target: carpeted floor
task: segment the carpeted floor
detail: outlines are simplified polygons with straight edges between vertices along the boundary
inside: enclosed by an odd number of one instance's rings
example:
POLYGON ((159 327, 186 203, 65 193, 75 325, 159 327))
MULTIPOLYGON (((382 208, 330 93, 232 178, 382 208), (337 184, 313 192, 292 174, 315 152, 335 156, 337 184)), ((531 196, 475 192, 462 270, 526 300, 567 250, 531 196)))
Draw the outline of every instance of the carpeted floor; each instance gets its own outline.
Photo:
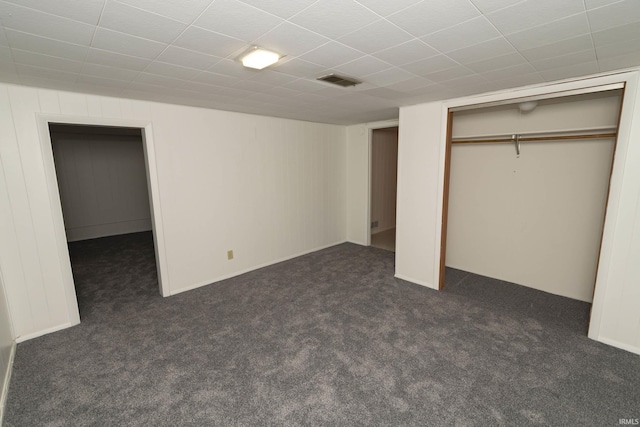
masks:
POLYGON ((388 251, 344 244, 169 298, 158 296, 151 236, 143 233, 71 244, 71 251, 82 317, 81 325, 18 345, 5 416, 6 426, 159 425, 165 426, 188 425, 251 426, 274 425, 577 425, 618 426, 620 418, 640 418, 640 357, 585 338, 589 305, 455 270, 447 270, 447 291, 438 292, 394 278, 394 254, 388 251))

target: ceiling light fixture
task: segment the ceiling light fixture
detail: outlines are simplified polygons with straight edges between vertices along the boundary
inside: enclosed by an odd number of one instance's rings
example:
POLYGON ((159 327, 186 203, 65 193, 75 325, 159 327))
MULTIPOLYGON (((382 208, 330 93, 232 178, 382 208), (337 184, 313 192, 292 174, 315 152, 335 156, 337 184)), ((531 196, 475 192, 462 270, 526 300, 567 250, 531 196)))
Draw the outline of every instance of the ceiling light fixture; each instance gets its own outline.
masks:
POLYGON ((246 67, 260 70, 269 66, 279 61, 284 56, 277 53, 263 49, 257 46, 253 46, 238 57, 238 60, 246 67))
POLYGON ((521 113, 528 113, 534 110, 537 106, 537 101, 526 101, 528 102, 523 102, 518 104, 518 108, 520 112, 521 113))

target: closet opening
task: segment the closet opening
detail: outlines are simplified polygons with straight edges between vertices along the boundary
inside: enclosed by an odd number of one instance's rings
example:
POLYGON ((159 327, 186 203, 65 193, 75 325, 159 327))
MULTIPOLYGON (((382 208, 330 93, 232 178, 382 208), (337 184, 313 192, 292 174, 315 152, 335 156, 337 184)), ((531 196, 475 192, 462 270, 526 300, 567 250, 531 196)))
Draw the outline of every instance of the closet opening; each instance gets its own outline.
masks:
POLYGON ((76 296, 81 318, 102 318, 115 311, 134 310, 143 298, 159 297, 158 279, 147 163, 144 142, 144 128, 48 123, 55 172, 76 296))
POLYGON ((370 245, 374 247, 395 252, 396 232, 396 205, 397 183, 398 139, 398 126, 384 128, 372 129, 371 133, 370 188, 370 245))
POLYGON ((624 89, 605 91, 535 100, 512 100, 509 104, 469 107, 449 110, 445 159, 445 171, 440 274, 439 289, 471 275, 526 287, 590 304, 593 299, 624 89))

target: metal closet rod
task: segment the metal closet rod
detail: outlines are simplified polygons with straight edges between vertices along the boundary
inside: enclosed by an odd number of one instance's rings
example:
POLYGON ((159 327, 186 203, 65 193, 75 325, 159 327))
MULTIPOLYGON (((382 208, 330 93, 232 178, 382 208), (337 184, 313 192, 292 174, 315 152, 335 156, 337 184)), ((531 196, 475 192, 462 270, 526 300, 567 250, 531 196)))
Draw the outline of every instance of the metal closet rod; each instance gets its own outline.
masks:
POLYGON ((456 144, 488 143, 514 143, 515 141, 522 142, 545 141, 570 140, 593 139, 614 138, 618 135, 615 131, 608 133, 599 133, 587 134, 567 135, 545 136, 538 136, 524 137, 516 134, 509 136, 511 137, 479 139, 453 139, 451 143, 456 144))

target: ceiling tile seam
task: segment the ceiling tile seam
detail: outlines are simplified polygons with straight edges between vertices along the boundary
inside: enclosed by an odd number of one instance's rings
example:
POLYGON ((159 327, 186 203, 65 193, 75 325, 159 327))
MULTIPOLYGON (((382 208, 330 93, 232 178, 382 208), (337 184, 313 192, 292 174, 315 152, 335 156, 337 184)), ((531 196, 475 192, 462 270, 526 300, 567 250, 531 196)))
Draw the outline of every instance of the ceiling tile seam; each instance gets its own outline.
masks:
MULTIPOLYGON (((102 14, 104 11, 107 2, 111 1, 111 2, 119 4, 123 6, 128 7, 165 19, 181 24, 189 26, 192 22, 186 22, 178 20, 174 18, 163 15, 146 9, 140 8, 140 7, 117 0, 105 0, 101 14, 100 19, 102 18, 102 14)), ((102 27, 105 28, 107 27, 102 27)))
POLYGON ((583 5, 584 5, 588 28, 589 32, 589 36, 591 43, 592 48, 594 52, 596 58, 596 62, 598 66, 598 71, 600 72, 602 71, 600 62, 598 57, 598 53, 595 47, 595 43, 593 39, 593 33, 590 20, 590 15, 589 10, 587 10, 586 0, 583 0, 583 5))
POLYGON ((82 62, 81 71, 83 71, 86 63, 86 60, 89 54, 90 48, 91 48, 94 41, 95 35, 99 26, 101 20, 105 9, 106 7, 106 1, 108 0, 104 0, 102 4, 102 7, 97 21, 92 33, 90 41, 82 62))
MULTIPOLYGON (((501 7, 488 13, 488 14, 492 14, 503 10, 509 8, 513 7, 526 2, 527 0, 520 0, 515 3, 507 5, 508 6, 501 7)), ((487 14, 483 13, 478 7, 475 3, 476 0, 469 0, 473 5, 480 13, 486 17, 487 14)))

